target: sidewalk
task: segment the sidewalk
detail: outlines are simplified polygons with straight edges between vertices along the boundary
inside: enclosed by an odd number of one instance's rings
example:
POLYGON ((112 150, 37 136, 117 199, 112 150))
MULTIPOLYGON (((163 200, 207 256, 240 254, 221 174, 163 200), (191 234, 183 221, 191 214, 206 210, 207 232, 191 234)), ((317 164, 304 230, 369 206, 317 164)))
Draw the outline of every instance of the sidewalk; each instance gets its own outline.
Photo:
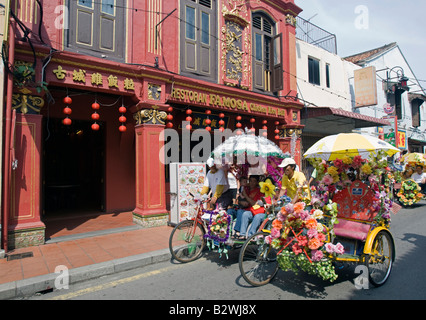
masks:
MULTIPOLYGON (((7 253, 8 258, 0 259, 0 300, 9 299, 19 296, 26 296, 54 288, 56 279, 62 274, 58 269, 56 274, 54 269, 61 265, 69 269, 69 284, 94 278, 104 275, 127 270, 170 259, 170 255, 168 247, 169 236, 172 230, 171 226, 163 226, 143 229, 133 223, 126 217, 127 221, 119 227, 100 231, 90 231, 94 224, 99 224, 100 217, 75 226, 71 231, 64 230, 56 232, 44 245, 17 249, 7 253)), ((113 226, 121 225, 118 223, 113 226)))

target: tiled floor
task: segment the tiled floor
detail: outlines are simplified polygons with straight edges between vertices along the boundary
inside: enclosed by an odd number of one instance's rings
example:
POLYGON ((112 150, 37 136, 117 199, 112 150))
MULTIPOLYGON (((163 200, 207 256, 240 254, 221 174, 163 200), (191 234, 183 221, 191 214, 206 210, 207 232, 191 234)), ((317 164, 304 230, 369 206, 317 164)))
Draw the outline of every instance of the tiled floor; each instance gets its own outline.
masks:
MULTIPOLYGON (((56 242, 32 247, 17 249, 7 253, 12 254, 32 252, 34 256, 15 260, 0 259, 0 284, 55 272, 56 267, 63 265, 70 269, 152 251, 168 248, 169 236, 172 228, 168 226, 134 230, 60 242, 56 242)), ((60 223, 61 219, 54 219, 46 222, 46 233, 49 232, 52 239, 62 236, 79 233, 83 233, 104 228, 115 228, 132 225, 131 212, 117 215, 100 215, 90 217, 76 218, 75 222, 60 223)))

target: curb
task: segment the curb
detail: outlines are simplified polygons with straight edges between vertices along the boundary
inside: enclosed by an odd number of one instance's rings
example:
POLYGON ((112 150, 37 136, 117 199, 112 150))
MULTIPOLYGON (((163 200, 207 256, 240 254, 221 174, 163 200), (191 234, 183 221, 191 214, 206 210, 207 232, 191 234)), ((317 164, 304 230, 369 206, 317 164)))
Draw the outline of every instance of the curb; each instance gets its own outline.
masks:
MULTIPOLYGON (((171 255, 169 249, 164 249, 156 251, 113 260, 77 268, 69 269, 69 285, 79 282, 97 278, 99 277, 133 269, 169 260, 171 259, 171 255)), ((0 284, 0 300, 6 300, 21 297, 30 296, 43 291, 55 289, 55 281, 61 273, 50 273, 48 274, 21 280, 0 284)))

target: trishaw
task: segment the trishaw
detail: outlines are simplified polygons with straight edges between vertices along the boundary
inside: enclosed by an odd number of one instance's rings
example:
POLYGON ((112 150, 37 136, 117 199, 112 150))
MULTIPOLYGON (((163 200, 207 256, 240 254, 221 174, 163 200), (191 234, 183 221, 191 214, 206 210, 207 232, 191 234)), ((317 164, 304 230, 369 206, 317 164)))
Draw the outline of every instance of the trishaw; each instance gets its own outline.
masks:
MULTIPOLYGON (((309 204, 302 201, 292 204, 285 201, 274 202, 267 210, 266 218, 260 229, 243 243, 233 242, 242 245, 239 256, 239 266, 242 277, 251 285, 258 286, 270 283, 280 268, 285 271, 302 271, 316 275, 325 280, 334 281, 337 277, 335 270, 336 263, 353 263, 365 266, 370 283, 377 287, 383 285, 389 277, 395 257, 395 250, 393 238, 390 232, 390 214, 392 207, 392 202, 384 191, 382 179, 387 169, 386 157, 400 151, 388 144, 371 147, 364 152, 358 147, 345 147, 342 151, 324 152, 325 146, 331 142, 321 140, 304 154, 318 172, 318 186, 311 191, 311 200, 309 204), (312 152, 318 145, 322 146, 320 151, 312 152), (351 180, 347 172, 355 172, 351 180)), ((209 238, 206 222, 201 219, 202 210, 200 205, 199 213, 194 219, 183 222, 173 230, 170 240, 170 249, 174 258, 183 262, 191 261, 199 257, 209 238), (177 231, 186 230, 177 237, 177 231)), ((345 143, 352 142, 346 135, 345 143)))

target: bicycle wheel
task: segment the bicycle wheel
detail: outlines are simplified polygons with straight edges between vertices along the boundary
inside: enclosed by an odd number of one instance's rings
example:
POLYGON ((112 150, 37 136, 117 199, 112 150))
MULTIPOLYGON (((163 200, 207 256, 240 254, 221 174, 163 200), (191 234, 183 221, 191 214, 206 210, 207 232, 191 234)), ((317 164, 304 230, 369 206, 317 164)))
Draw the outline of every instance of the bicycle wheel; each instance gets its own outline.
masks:
POLYGON ((390 233, 386 231, 380 231, 376 236, 373 242, 372 249, 372 254, 366 255, 365 259, 365 263, 368 269, 369 279, 374 286, 378 287, 384 284, 387 280, 391 272, 392 266, 394 259, 394 242, 392 237, 390 233))
POLYGON ((169 247, 172 257, 180 262, 188 262, 196 260, 201 254, 206 244, 204 237, 205 233, 203 226, 198 223, 194 220, 184 220, 175 226, 171 233, 169 240, 169 247), (194 229, 194 222, 196 225, 194 229))
POLYGON ((242 277, 250 284, 254 286, 260 286, 269 283, 275 276, 279 267, 277 259, 277 251, 268 244, 264 240, 268 233, 264 232, 258 232, 247 239, 240 251, 239 262, 239 267, 242 277))

